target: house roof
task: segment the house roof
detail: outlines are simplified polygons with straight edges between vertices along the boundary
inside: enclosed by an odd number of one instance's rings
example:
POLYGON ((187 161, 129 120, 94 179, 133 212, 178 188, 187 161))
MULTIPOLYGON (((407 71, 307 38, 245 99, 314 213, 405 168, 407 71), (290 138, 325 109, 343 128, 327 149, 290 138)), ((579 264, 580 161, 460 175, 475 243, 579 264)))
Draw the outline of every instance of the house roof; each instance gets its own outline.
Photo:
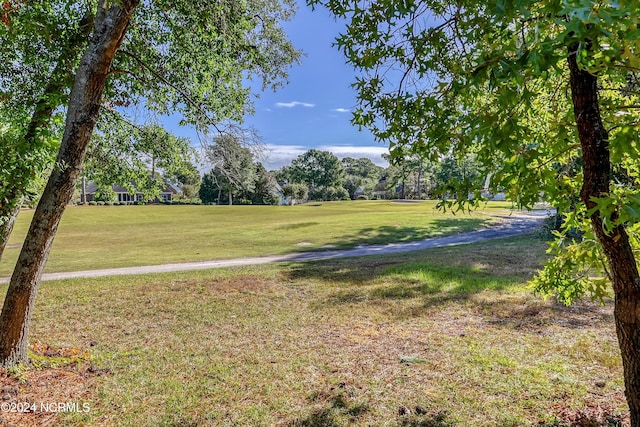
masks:
POLYGON ((85 193, 90 194, 96 193, 98 187, 96 183, 92 181, 90 181, 85 184, 85 193))

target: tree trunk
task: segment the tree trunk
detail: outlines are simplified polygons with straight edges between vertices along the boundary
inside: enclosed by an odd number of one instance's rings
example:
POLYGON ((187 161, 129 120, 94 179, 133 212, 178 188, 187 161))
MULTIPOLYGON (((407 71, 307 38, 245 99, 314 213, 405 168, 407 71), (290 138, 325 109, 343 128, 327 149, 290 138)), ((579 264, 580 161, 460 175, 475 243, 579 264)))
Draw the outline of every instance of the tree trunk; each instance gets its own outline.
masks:
POLYGON ((116 2, 107 10, 105 1, 99 4, 93 37, 79 65, 70 97, 64 132, 56 164, 37 208, 11 280, 0 316, 0 364, 7 366, 27 361, 28 332, 34 303, 40 279, 50 251, 63 211, 73 195, 74 190, 100 109, 104 87, 113 58, 122 42, 133 12, 140 0, 123 0, 116 2))
MULTIPOLYGON (((615 297, 614 319, 623 365, 626 398, 629 405, 632 427, 640 427, 640 276, 627 233, 623 225, 618 225, 609 233, 605 232, 600 211, 595 211, 590 218, 594 231, 602 246, 608 261, 615 297)), ((568 60, 574 113, 581 145, 584 165, 584 179, 580 197, 589 210, 595 207, 594 197, 603 197, 609 194, 611 175, 608 134, 601 120, 598 100, 597 77, 579 68, 576 58, 578 45, 570 46, 568 60)), ((615 213, 610 219, 613 223, 618 219, 615 213)))
POLYGON ((86 205, 87 204, 86 185, 86 178, 87 177, 83 176, 81 186, 82 184, 81 197, 81 201, 82 205, 86 205))
POLYGON ((0 218, 6 218, 0 227, 0 261, 2 258, 2 256, 5 249, 14 226, 16 220, 20 210, 21 200, 12 208, 4 209, 4 206, 0 207, 0 218))
POLYGON ((423 168, 422 164, 422 160, 420 160, 419 163, 418 175, 417 180, 417 186, 418 200, 422 200, 422 168, 423 168))

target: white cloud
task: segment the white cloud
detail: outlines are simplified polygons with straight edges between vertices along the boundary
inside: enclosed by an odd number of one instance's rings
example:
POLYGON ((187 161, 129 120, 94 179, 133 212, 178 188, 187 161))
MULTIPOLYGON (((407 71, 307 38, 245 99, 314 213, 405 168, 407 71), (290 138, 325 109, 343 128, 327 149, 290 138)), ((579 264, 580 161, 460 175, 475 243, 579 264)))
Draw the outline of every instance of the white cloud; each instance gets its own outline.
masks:
MULTIPOLYGON (((388 167, 388 162, 381 157, 382 154, 388 153, 388 148, 383 146, 328 146, 315 147, 319 150, 332 152, 341 159, 345 157, 362 158, 369 158, 376 164, 383 167, 388 167)), ((267 144, 266 157, 263 163, 267 170, 279 169, 283 166, 290 165, 291 161, 311 148, 297 145, 283 145, 267 144)))
POLYGON ((341 108, 337 108, 330 111, 332 111, 342 113, 346 113, 350 112, 350 109, 341 108))
POLYGON ((308 150, 307 147, 294 145, 281 145, 267 144, 267 149, 265 155, 266 159, 262 162, 267 170, 274 170, 290 164, 293 159, 308 150))
POLYGON ((385 167, 389 166, 388 162, 382 158, 382 154, 389 154, 389 149, 385 146, 357 146, 337 145, 333 146, 330 145, 318 147, 319 150, 327 151, 331 152, 341 159, 345 157, 360 158, 368 158, 372 160, 372 162, 379 166, 385 167))
POLYGON ((315 104, 307 103, 306 102, 292 101, 293 102, 288 102, 286 103, 282 102, 278 102, 274 105, 277 107, 294 108, 292 107, 300 106, 309 108, 315 106, 315 104))

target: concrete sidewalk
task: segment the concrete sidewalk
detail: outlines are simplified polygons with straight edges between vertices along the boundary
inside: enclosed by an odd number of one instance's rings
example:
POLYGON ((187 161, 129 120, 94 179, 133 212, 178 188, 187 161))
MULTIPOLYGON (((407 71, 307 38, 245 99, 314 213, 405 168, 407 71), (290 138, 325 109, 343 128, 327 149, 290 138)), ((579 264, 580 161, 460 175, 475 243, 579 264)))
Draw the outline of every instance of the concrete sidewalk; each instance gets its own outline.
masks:
MULTIPOLYGON (((325 260, 329 259, 364 256, 388 254, 473 243, 486 240, 511 236, 530 232, 539 227, 547 216, 554 212, 548 211, 533 211, 526 213, 516 213, 506 216, 499 216, 505 220, 503 224, 480 230, 445 237, 425 239, 420 241, 379 245, 361 246, 353 249, 310 252, 303 252, 281 255, 179 263, 93 270, 70 272, 48 273, 43 274, 41 281, 47 281, 76 278, 85 278, 128 275, 200 270, 236 266, 253 265, 282 262, 325 260)), ((9 277, 0 278, 0 285, 9 283, 9 277)))

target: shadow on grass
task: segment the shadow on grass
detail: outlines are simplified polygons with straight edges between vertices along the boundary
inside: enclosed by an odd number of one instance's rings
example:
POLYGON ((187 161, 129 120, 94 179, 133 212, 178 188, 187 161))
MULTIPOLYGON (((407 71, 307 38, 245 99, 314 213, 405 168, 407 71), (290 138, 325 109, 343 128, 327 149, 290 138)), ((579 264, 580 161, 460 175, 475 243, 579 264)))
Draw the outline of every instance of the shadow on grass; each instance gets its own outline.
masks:
MULTIPOLYGON (((437 219, 429 222, 422 226, 403 227, 401 226, 390 226, 370 227, 358 229, 351 234, 344 235, 341 240, 335 241, 330 243, 331 247, 337 249, 345 249, 360 246, 378 245, 392 243, 401 243, 412 242, 437 237, 441 237, 473 231, 488 226, 492 220, 472 217, 461 218, 443 219, 437 219)), ((286 227, 300 228, 313 224, 311 223, 292 224, 286 227)), ((304 234, 299 237, 304 238, 304 234)))
MULTIPOLYGON (((469 300, 475 294, 486 291, 502 292, 511 289, 522 288, 524 283, 532 277, 528 275, 502 275, 494 274, 483 265, 445 265, 427 262, 410 262, 400 264, 389 264, 384 268, 381 263, 376 266, 360 266, 352 269, 340 269, 333 274, 333 278, 339 283, 343 284, 351 282, 349 286, 343 286, 335 291, 329 298, 329 302, 337 305, 376 300, 386 301, 420 299, 426 308, 456 301, 461 302, 469 300)), ((296 273, 298 279, 312 271, 307 269, 296 273)))
POLYGON ((425 298, 425 305, 432 299, 440 303, 443 299, 465 299, 476 293, 488 290, 500 291, 519 286, 531 277, 531 270, 537 268, 528 262, 529 254, 504 254, 492 247, 484 248, 479 244, 465 247, 440 248, 412 253, 383 256, 328 260, 308 263, 296 264, 286 273, 291 280, 304 280, 315 279, 338 287, 330 301, 339 304, 375 299, 398 300, 417 298, 425 298))
MULTIPOLYGON (((358 389, 342 384, 327 391, 313 391, 308 398, 310 404, 314 405, 314 409, 305 416, 290 421, 286 426, 293 427, 335 427, 353 424, 363 420, 360 419, 372 410, 368 403, 357 400, 358 389)), ((429 411, 420 406, 415 406, 414 410, 403 405, 399 408, 397 425, 403 427, 452 427, 456 424, 449 419, 447 411, 429 411)))
POLYGON ((293 230, 305 228, 317 225, 320 224, 317 222, 305 222, 301 223, 295 223, 283 225, 276 228, 276 230, 293 230))
POLYGON ((321 392, 317 391, 312 393, 309 399, 311 403, 322 403, 322 407, 315 409, 308 415, 301 419, 295 419, 286 425, 293 427, 336 427, 355 422, 361 416, 370 411, 369 405, 365 403, 352 401, 353 391, 348 391, 344 389, 345 385, 341 384, 338 389, 332 388, 330 392, 321 392))
POLYGON ((423 415, 418 415, 418 414, 407 417, 403 417, 399 424, 402 427, 452 427, 456 425, 456 423, 450 420, 446 412, 437 412, 433 414, 423 415))
MULTIPOLYGON (((560 304, 545 302, 525 297, 533 291, 526 285, 540 268, 545 257, 546 244, 542 240, 529 237, 513 237, 494 241, 464 246, 441 248, 411 253, 376 257, 366 257, 323 261, 293 265, 285 274, 293 281, 312 280, 330 286, 330 291, 324 295, 318 306, 330 304, 337 306, 396 301, 401 308, 402 301, 419 300, 423 309, 410 310, 412 316, 420 316, 430 308, 450 303, 460 303, 469 304, 491 324, 511 328, 529 328, 553 324, 571 328, 591 327, 595 322, 610 322, 612 318, 610 307, 603 307, 595 303, 579 302, 569 307, 560 304), (488 297, 474 297, 483 292, 489 292, 488 297)), ((408 310, 398 310, 404 317, 408 310)))

